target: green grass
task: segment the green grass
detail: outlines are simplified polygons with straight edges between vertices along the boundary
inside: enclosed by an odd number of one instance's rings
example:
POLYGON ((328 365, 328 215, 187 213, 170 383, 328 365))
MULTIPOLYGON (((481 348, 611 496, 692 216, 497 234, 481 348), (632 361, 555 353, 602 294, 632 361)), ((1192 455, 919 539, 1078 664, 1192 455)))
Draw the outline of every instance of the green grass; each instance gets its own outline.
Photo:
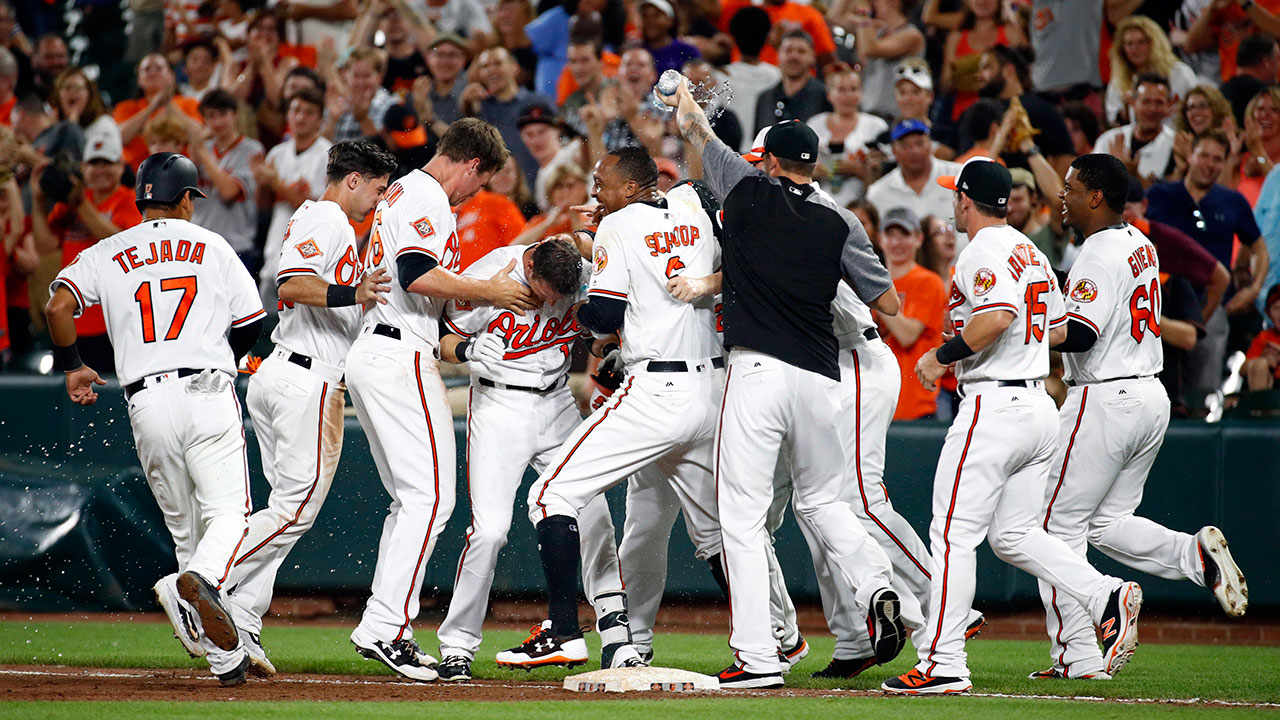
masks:
MULTIPOLYGON (((1049 664, 1046 643, 979 639, 969 645, 975 693, 1074 696, 1139 699, 1199 699, 1251 703, 1280 703, 1280 649, 1230 646, 1144 645, 1122 675, 1109 682, 1052 682, 1027 680, 1026 674, 1049 664)), ((860 697, 852 700, 807 697, 698 699, 673 702, 628 700, 609 703, 610 720, 628 720, 633 717, 671 716, 705 717, 712 712, 728 717, 730 713, 774 714, 787 720, 826 717, 837 710, 848 714, 850 701, 880 717, 945 717, 950 720, 973 716, 1018 715, 1018 720, 1036 717, 1104 717, 1195 716, 1233 712, 1232 708, 1063 702, 1026 698, 915 699, 860 697)), ((29 664, 134 668, 203 668, 203 663, 187 659, 166 624, 149 621, 134 623, 0 621, 0 665, 29 664)), ((361 659, 348 643, 349 627, 268 626, 262 640, 281 672, 381 675, 389 674, 381 665, 361 659)), ((655 645, 658 664, 714 674, 731 658, 723 635, 660 634, 655 645)), ((814 680, 807 676, 827 663, 833 643, 829 637, 812 637, 812 654, 788 677, 788 687, 804 688, 874 690, 884 678, 909 670, 915 657, 910 645, 897 660, 851 681, 814 680)), ((432 704, 432 711, 456 708, 459 717, 517 719, 599 714, 602 708, 593 703, 573 704, 583 712, 572 712, 562 703, 483 704, 452 702, 432 704)), ((361 704, 298 703, 270 704, 237 703, 231 715, 226 704, 216 704, 219 716, 328 718, 366 715, 361 704)), ((492 660, 495 651, 520 643, 525 633, 508 630, 489 630, 473 670, 478 678, 557 681, 568 673, 560 669, 545 669, 528 673, 499 669, 492 660)), ((0 717, 85 717, 90 712, 76 710, 81 704, 12 703, 0 706, 0 717)), ((130 702, 127 714, 132 717, 188 717, 202 715, 194 704, 130 702)), ((368 705, 380 720, 424 714, 415 703, 401 705, 368 705)), ((425 651, 435 652, 435 634, 424 628, 417 635, 425 651)), ((93 714, 115 716, 114 703, 97 703, 93 714)))

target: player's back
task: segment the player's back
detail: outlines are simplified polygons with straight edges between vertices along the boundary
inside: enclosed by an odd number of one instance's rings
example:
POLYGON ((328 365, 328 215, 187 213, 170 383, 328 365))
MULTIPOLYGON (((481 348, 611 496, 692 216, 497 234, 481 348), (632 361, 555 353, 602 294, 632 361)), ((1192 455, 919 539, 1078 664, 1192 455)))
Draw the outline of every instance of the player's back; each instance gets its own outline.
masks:
POLYGON ((986 227, 974 235, 957 260, 948 309, 957 333, 976 315, 998 310, 1014 313, 1013 322, 992 344, 970 357, 956 363, 955 374, 960 383, 993 380, 1032 380, 1045 378, 1049 371, 1049 329, 1066 321, 1063 299, 1048 261, 1025 235, 1007 225, 986 227))
POLYGON ((650 359, 697 360, 724 354, 716 333, 715 303, 709 297, 690 304, 675 299, 667 288, 667 281, 674 276, 705 277, 717 270, 718 251, 711 220, 702 208, 694 188, 686 186, 674 188, 661 202, 635 202, 608 216, 601 223, 596 241, 595 265, 590 294, 608 297, 623 295, 628 305, 622 329, 624 362, 628 365, 650 359))
POLYGON ((86 301, 102 304, 121 384, 178 368, 213 368, 235 374, 235 363, 226 334, 231 326, 246 324, 264 315, 254 282, 226 240, 219 235, 182 219, 148 220, 86 249, 58 278, 75 291, 82 308, 86 301))
POLYGON ((1089 326, 1099 337, 1091 349, 1078 353, 1064 353, 1066 378, 1078 382, 1095 382, 1120 378, 1158 375, 1163 366, 1163 349, 1160 337, 1161 297, 1159 262, 1156 248, 1136 227, 1126 224, 1099 231, 1087 239, 1069 275, 1066 305, 1069 319, 1089 326))

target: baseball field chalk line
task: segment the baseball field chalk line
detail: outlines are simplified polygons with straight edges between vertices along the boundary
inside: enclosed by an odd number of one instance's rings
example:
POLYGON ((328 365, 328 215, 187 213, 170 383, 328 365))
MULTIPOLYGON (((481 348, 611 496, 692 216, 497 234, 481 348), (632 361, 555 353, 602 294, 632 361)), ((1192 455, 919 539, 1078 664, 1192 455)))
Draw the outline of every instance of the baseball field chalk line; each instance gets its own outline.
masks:
MULTIPOLYGON (((1105 703, 1201 706, 1214 706, 1259 709, 1280 709, 1280 703, 1263 702, 1259 703, 1197 698, 1134 698, 1090 696, 1065 696, 1037 694, 979 693, 972 692, 948 697, 1019 699, 1105 703)), ((88 671, 69 669, 65 671, 0 669, 0 676, 71 676, 91 678, 110 678, 131 679, 154 678, 156 673, 171 672, 171 668, 159 668, 152 672, 113 672, 97 670, 88 671)), ((321 685, 383 685, 412 686, 417 684, 392 678, 363 680, 277 677, 264 683, 314 684, 321 685)), ((841 698, 864 697, 888 697, 875 691, 857 690, 844 691, 836 689, 820 694, 803 694, 751 691, 721 691, 736 696, 841 698)), ((460 683, 449 687, 482 690, 488 688, 500 688, 509 689, 559 687, 554 684, 506 683, 486 682, 482 684, 460 683)), ((213 681, 213 676, 195 675, 190 679, 213 681)))

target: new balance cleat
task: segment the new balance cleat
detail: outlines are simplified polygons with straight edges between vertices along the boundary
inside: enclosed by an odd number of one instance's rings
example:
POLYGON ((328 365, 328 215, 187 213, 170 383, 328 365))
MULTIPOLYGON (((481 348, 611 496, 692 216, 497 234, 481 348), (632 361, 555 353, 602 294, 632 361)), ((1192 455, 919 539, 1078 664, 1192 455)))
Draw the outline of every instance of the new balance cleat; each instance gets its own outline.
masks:
POLYGON ((785 674, 789 673, 792 667, 806 657, 810 651, 810 647, 803 635, 799 635, 795 643, 788 647, 779 648, 779 660, 783 667, 782 672, 785 674))
POLYGON ((1077 675, 1069 675, 1055 666, 1045 670, 1033 672, 1028 675, 1029 679, 1037 680, 1050 679, 1069 679, 1092 680, 1108 680, 1112 679, 1110 675, 1103 671, 1099 671, 1077 675))
POLYGON ((934 695, 966 693, 972 689, 972 684, 968 678, 936 676, 927 676, 914 668, 907 673, 887 680, 880 686, 885 693, 900 695, 934 695))
POLYGON ((983 615, 980 615, 966 627, 964 636, 966 641, 970 640, 980 635, 987 622, 983 615))
POLYGON ((1141 588, 1136 582, 1125 582, 1110 594, 1103 617, 1098 629, 1103 651, 1104 671, 1111 676, 1116 675, 1132 658, 1138 645, 1138 617, 1143 599, 1141 588))

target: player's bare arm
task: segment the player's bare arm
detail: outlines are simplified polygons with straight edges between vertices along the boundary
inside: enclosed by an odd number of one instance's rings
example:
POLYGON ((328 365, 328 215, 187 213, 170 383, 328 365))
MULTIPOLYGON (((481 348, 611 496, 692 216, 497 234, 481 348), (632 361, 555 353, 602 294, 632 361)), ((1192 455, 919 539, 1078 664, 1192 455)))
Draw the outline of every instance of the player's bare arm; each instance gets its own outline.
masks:
POLYGON ((676 109, 677 123, 685 140, 693 151, 694 156, 700 156, 707 143, 716 139, 709 121, 704 112, 694 99, 689 89, 687 80, 682 78, 675 94, 667 96, 660 93, 654 93, 663 103, 676 109))
POLYGON ((693 302, 700 298, 720 293, 722 289, 722 273, 718 272, 708 276, 696 278, 687 277, 678 275, 669 279, 667 283, 667 288, 674 298, 683 302, 693 302))
POLYGON ((345 286, 331 284, 316 276, 299 275, 287 278, 278 286, 278 295, 281 300, 288 303, 299 303, 316 307, 340 307, 352 304, 366 306, 372 303, 386 304, 385 294, 390 291, 389 276, 385 269, 379 268, 365 275, 358 285, 351 289, 345 286), (354 303, 348 302, 343 296, 354 291, 354 303))
POLYGON ((507 266, 487 280, 466 277, 437 266, 417 278, 406 288, 408 292, 444 299, 481 301, 508 310, 520 312, 534 309, 542 305, 528 287, 510 277, 517 261, 511 260, 507 266))
POLYGON ((92 405, 98 400, 98 394, 93 386, 107 384, 92 368, 82 363, 76 350, 76 333, 74 319, 77 302, 73 294, 64 286, 59 286, 47 304, 46 311, 50 333, 55 349, 55 353, 62 361, 66 377, 66 387, 70 399, 80 405, 92 405))
MULTIPOLYGON (((1014 313, 1004 310, 995 310, 974 315, 960 332, 949 343, 959 341, 970 350, 969 355, 980 352, 995 342, 1011 324, 1015 317, 1014 313)), ((951 363, 942 363, 938 357, 939 348, 927 352, 921 357, 916 366, 917 378, 925 388, 932 391, 937 381, 945 372, 951 363)))

